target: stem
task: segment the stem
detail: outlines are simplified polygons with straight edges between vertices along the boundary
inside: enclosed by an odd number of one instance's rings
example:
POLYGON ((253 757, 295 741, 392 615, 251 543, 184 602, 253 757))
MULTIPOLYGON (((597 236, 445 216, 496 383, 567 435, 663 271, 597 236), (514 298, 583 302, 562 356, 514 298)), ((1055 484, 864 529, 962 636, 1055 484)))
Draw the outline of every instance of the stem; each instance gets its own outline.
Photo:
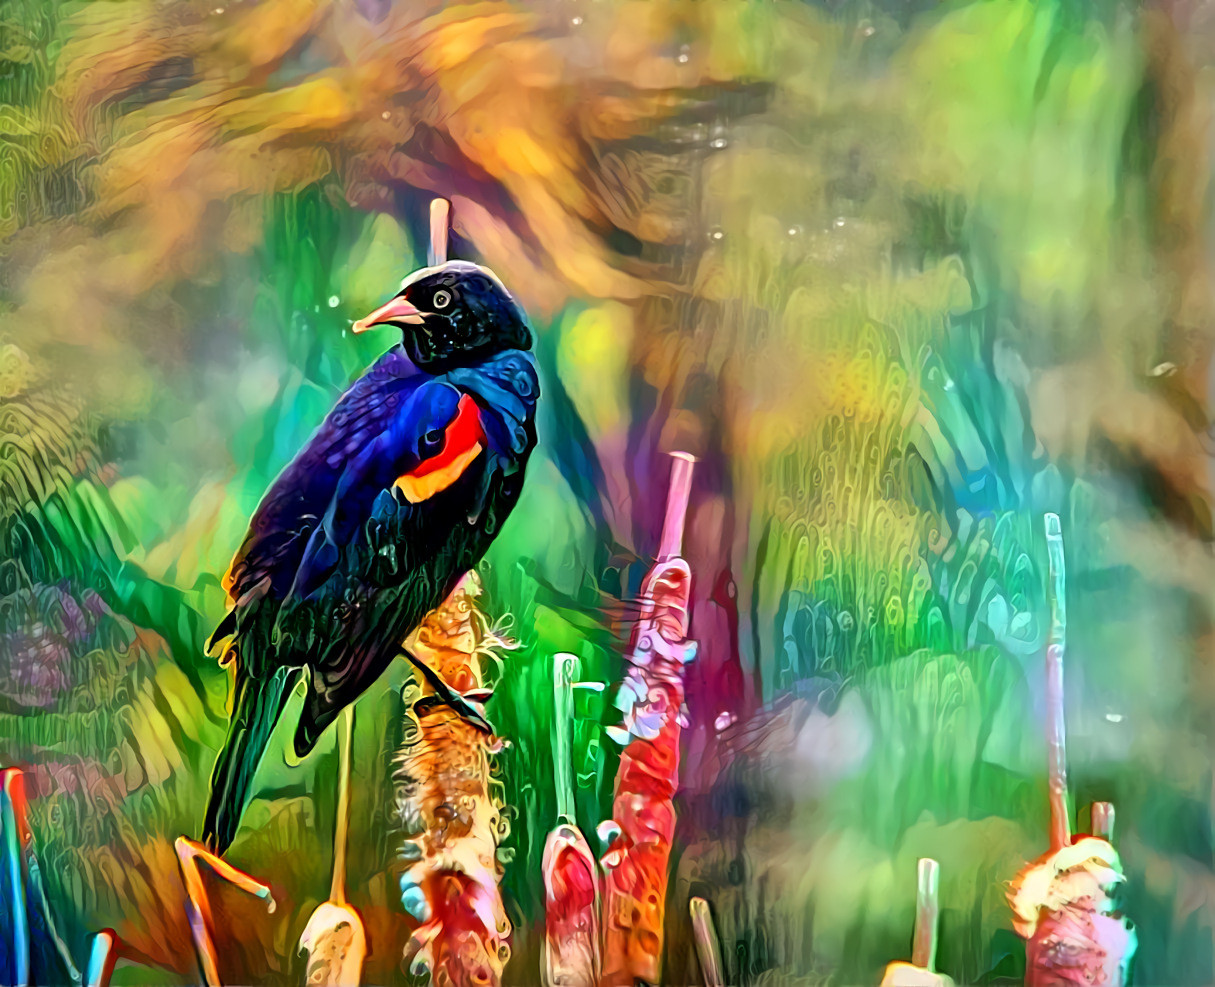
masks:
POLYGON ((84 982, 85 987, 109 987, 110 982, 117 958, 117 937, 112 929, 103 929, 92 937, 84 982))
POLYGON ((41 913, 47 935, 51 940, 68 977, 73 983, 80 984, 81 976, 73 961, 71 952, 60 933, 49 903, 41 875, 39 863, 33 847, 31 834, 27 847, 26 864, 30 892, 38 909, 41 913))
POLYGON ((939 905, 938 907, 939 866, 936 860, 929 858, 922 858, 918 861, 916 913, 913 937, 912 964, 930 972, 935 972, 937 945, 939 905))
POLYGON ((448 257, 449 224, 450 214, 450 202, 442 198, 437 198, 431 201, 430 214, 430 239, 428 259, 429 266, 441 265, 447 261, 448 257))
POLYGON ((556 825, 547 836, 542 861, 546 905, 544 971, 544 987, 593 987, 600 973, 599 920, 600 897, 597 862, 577 824, 572 766, 573 680, 579 669, 578 657, 567 652, 554 655, 554 689, 555 709, 553 731, 554 762, 558 817, 556 825))
POLYGON ((577 674, 579 665, 577 656, 567 653, 560 653, 554 656, 554 694, 555 704, 554 727, 554 753, 558 822, 576 826, 576 811, 573 782, 571 740, 570 734, 573 720, 573 704, 572 683, 577 674))
POLYGON ((25 878, 23 871, 24 803, 24 781, 22 772, 15 768, 9 768, 0 773, 0 830, 8 865, 4 874, 7 903, 12 922, 13 977, 16 987, 23 987, 30 982, 30 931, 28 923, 25 878))
POLYGON ((1113 804, 1108 802, 1094 802, 1091 808, 1091 827, 1092 835, 1112 843, 1115 821, 1115 812, 1113 804))
POLYGON ((32 972, 31 941, 29 923, 29 911, 40 913, 45 934, 50 939, 70 981, 78 984, 81 978, 68 947, 61 935, 47 896, 28 820, 28 804, 25 792, 24 774, 20 768, 9 768, 0 773, 0 832, 10 861, 5 877, 10 886, 7 895, 10 906, 16 905, 13 916, 13 935, 14 977, 20 982, 28 982, 32 972))
POLYGON ((275 904, 269 887, 230 865, 195 841, 180 836, 174 843, 180 870, 187 896, 187 915, 200 965, 207 987, 222 987, 217 968, 217 956, 212 938, 209 902, 198 865, 199 860, 207 862, 218 876, 244 891, 269 902, 269 912, 274 912, 275 904))
POLYGON ((1058 515, 1049 512, 1044 518, 1048 550, 1049 572, 1048 592, 1051 611, 1051 623, 1046 659, 1046 721, 1048 756, 1048 775, 1050 806, 1050 845, 1053 853, 1071 844, 1071 829, 1069 817, 1066 759, 1066 730, 1064 710, 1064 657, 1066 641, 1066 609, 1065 604, 1066 576, 1062 529, 1058 515))
POLYGON ((701 897, 694 897, 690 900, 689 905, 693 926, 695 945, 705 987, 724 987, 725 982, 723 978, 720 945, 708 902, 701 897))
POLYGON ((337 743, 339 761, 338 796, 335 825, 334 858, 330 900, 336 904, 344 906, 346 902, 345 887, 350 797, 351 754, 354 711, 352 706, 348 706, 342 711, 337 743))

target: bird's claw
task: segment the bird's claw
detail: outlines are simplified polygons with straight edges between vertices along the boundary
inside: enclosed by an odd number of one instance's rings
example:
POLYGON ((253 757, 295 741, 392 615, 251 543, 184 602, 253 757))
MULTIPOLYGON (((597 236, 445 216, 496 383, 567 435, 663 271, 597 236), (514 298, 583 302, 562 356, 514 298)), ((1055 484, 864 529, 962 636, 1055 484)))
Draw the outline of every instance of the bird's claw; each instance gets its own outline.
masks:
POLYGON ((480 731, 490 735, 494 734, 494 729, 487 719, 480 697, 486 690, 474 690, 464 694, 455 693, 453 689, 448 697, 437 693, 422 697, 414 703, 415 712, 422 713, 437 705, 446 705, 472 726, 480 731))
POLYGON ((447 705, 476 729, 492 736, 494 732, 492 725, 488 722, 482 703, 492 695, 492 690, 477 688, 462 694, 458 693, 428 664, 406 649, 404 653, 406 658, 419 670, 434 690, 432 695, 422 697, 414 705, 415 712, 422 712, 435 705, 447 705))

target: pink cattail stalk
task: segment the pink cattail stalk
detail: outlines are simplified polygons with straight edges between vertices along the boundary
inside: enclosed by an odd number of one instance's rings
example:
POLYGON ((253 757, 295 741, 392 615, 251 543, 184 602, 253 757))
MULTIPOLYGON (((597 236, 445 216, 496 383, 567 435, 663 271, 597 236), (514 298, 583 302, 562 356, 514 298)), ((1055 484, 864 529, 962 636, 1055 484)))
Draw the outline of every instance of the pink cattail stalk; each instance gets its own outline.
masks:
POLYGON ((0 837, 4 842, 5 871, 3 875, 3 890, 11 917, 12 939, 10 946, 12 973, 17 985, 31 984, 31 951, 26 874, 23 860, 25 847, 30 837, 26 819, 26 799, 23 773, 17 768, 6 768, 0 775, 0 837))
POLYGON ((1112 843, 1115 820, 1115 813, 1114 806, 1108 802, 1095 802, 1091 808, 1091 823, 1092 835, 1112 843))
POLYGON ((447 199, 437 198, 431 201, 430 212, 430 239, 428 255, 428 262, 430 266, 440 265, 447 262, 451 205, 447 199))
POLYGON ((725 987, 720 945, 709 904, 704 898, 693 897, 688 904, 693 928, 693 934, 698 960, 701 970, 704 987, 725 987))
POLYGON ((1061 524, 1058 515, 1047 513, 1045 519, 1049 567, 1050 630, 1046 658, 1046 718, 1050 812, 1050 845, 1053 852, 1071 844, 1068 785, 1066 765, 1066 745, 1064 667, 1066 639, 1066 575, 1061 524))
POLYGON ((913 940, 912 963, 931 972, 935 972, 939 908, 939 866, 936 860, 922 857, 917 864, 917 901, 913 940))
POLYGON ((108 987, 118 958, 118 938, 113 929, 104 929, 91 937, 89 953, 83 987, 108 987))
POLYGON ((695 644, 686 640, 691 571, 680 555, 694 460, 686 454, 675 453, 658 561, 646 577, 642 593, 643 614, 632 636, 628 658, 630 667, 617 700, 625 712, 623 728, 613 735, 626 741, 616 780, 612 827, 619 829, 602 861, 605 870, 603 987, 632 987, 637 981, 658 984, 669 861, 675 826, 673 798, 678 785, 679 749, 684 691, 683 668, 695 655, 695 644))

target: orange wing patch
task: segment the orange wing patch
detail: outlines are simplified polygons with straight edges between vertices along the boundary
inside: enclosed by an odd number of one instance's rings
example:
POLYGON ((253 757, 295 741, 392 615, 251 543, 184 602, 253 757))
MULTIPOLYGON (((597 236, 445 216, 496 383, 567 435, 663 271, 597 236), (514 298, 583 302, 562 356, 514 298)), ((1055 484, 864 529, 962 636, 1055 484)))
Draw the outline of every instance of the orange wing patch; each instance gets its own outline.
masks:
POLYGON ((461 453, 447 464, 422 476, 417 476, 412 473, 403 475, 395 481, 395 485, 399 488, 410 503, 419 503, 452 485, 463 473, 466 468, 483 450, 481 443, 477 441, 473 446, 461 453))
POLYGON ((438 454, 424 461, 412 470, 396 479, 394 484, 410 503, 419 503, 450 487, 464 472, 483 450, 484 432, 480 424, 480 414, 474 399, 464 394, 459 401, 456 416, 446 429, 444 447, 438 454))

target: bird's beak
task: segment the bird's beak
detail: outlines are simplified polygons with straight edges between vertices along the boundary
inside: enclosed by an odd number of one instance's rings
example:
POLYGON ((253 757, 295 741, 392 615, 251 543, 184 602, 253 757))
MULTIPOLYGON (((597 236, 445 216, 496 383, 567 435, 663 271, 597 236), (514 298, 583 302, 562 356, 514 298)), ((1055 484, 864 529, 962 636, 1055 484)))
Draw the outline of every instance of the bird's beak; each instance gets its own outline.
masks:
POLYGON ((422 314, 402 296, 398 296, 364 318, 353 323, 352 330, 356 334, 365 331, 378 325, 393 324, 420 324, 424 321, 422 314))

